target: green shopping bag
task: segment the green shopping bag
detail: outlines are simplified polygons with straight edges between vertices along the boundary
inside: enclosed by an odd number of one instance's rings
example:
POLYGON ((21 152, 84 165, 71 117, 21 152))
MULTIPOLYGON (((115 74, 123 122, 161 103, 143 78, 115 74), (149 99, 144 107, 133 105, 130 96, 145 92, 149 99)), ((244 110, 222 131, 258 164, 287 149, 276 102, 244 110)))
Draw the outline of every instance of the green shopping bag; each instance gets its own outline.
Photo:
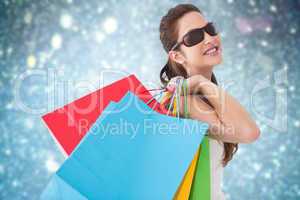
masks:
POLYGON ((210 185, 211 187, 210 174, 210 165, 209 140, 208 136, 205 136, 201 144, 201 151, 199 154, 199 156, 196 168, 190 193, 189 198, 189 200, 210 200, 211 196, 210 191, 211 193, 210 185))

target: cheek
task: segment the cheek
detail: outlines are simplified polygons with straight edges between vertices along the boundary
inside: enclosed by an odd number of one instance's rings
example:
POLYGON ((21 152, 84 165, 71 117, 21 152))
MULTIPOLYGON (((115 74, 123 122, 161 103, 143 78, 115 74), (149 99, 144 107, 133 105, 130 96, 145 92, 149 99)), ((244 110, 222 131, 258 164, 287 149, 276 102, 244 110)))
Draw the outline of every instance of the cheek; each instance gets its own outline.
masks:
POLYGON ((199 64, 203 63, 203 62, 205 58, 202 54, 202 53, 199 47, 194 47, 196 48, 191 48, 189 52, 188 50, 188 56, 187 54, 188 59, 191 64, 199 64))

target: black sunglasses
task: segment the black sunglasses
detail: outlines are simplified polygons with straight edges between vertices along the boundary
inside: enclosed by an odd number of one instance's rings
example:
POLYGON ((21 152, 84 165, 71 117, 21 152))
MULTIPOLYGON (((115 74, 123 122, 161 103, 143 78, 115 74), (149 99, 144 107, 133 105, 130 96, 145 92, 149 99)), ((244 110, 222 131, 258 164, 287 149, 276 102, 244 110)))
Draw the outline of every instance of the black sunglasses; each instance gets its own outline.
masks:
POLYGON ((208 33, 208 34, 212 36, 216 36, 218 33, 213 23, 214 22, 208 22, 204 27, 200 28, 193 29, 188 32, 184 35, 182 40, 181 42, 177 42, 171 49, 171 51, 176 49, 177 48, 182 44, 183 44, 188 47, 194 46, 195 45, 203 41, 204 39, 204 31, 208 33))

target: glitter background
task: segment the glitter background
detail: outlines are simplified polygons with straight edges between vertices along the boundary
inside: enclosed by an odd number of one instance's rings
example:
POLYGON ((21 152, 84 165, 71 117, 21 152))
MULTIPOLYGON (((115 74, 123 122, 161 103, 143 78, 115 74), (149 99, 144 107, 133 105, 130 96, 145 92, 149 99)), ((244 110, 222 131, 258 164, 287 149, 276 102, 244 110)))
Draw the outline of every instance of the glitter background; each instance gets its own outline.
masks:
MULTIPOLYGON (((112 71, 121 70, 123 74, 135 73, 149 88, 159 83, 159 70, 166 61, 167 56, 160 43, 158 29, 160 20, 168 9, 181 1, 163 0, 159 1, 117 0, 98 1, 94 0, 14 0, 0 0, 0 173, 0 199, 37 199, 52 175, 65 159, 40 119, 41 115, 65 104, 123 76, 112 71), (112 74, 99 82, 99 73, 108 70, 112 74), (49 81, 49 74, 54 74, 57 82, 49 81)), ((215 73, 220 84, 226 86, 227 91, 239 100, 253 116, 261 128, 261 138, 256 142, 248 145, 242 144, 238 152, 225 170, 223 187, 229 199, 237 200, 244 199, 300 199, 299 147, 299 81, 298 83, 300 56, 299 52, 300 42, 300 0, 255 1, 212 0, 210 1, 186 1, 194 4, 202 10, 207 19, 216 22, 221 33, 223 49, 223 63, 215 68, 215 73)))

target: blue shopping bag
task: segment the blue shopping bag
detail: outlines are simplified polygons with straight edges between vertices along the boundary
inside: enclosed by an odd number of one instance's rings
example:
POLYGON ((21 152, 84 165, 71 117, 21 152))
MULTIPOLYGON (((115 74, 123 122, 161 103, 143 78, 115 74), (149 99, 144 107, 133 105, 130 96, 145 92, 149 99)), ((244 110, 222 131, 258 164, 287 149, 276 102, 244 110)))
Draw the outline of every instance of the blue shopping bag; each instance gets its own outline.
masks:
MULTIPOLYGON (((62 180, 68 189, 62 193, 70 191, 74 194, 79 196, 71 199, 80 199, 84 198, 91 199, 130 199, 135 200, 146 199, 172 199, 208 128, 208 124, 196 120, 172 117, 155 112, 136 96, 129 91, 118 103, 111 102, 93 125, 89 131, 72 153, 66 160, 52 178, 51 182, 55 179, 62 180)), ((54 190, 53 185, 49 184, 42 195, 42 199, 47 199, 47 193, 54 190)), ((62 196, 57 199, 69 199, 62 196)))
POLYGON ((40 199, 47 200, 58 200, 62 199, 77 200, 88 200, 87 198, 83 196, 77 191, 73 188, 61 178, 57 175, 55 175, 57 174, 53 175, 45 190, 44 191, 41 196, 40 199))

